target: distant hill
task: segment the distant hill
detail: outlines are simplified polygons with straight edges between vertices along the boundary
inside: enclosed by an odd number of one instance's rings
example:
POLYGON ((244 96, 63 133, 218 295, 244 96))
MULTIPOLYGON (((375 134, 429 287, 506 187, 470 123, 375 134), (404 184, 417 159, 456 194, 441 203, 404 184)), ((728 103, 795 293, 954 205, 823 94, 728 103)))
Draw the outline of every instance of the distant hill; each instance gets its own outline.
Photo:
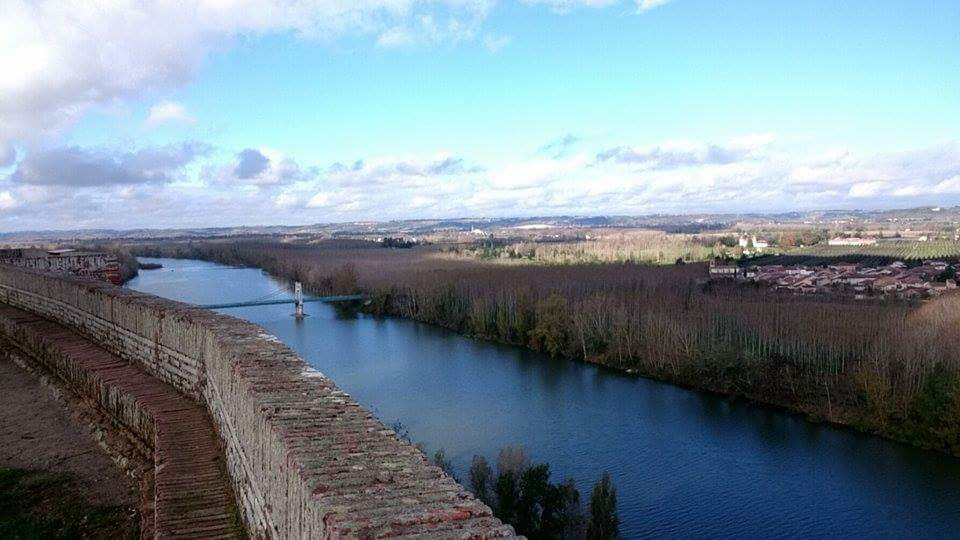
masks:
POLYGON ((920 223, 935 223, 950 227, 960 221, 960 207, 940 208, 921 208, 874 211, 846 210, 795 212, 772 214, 755 213, 741 214, 657 214, 634 216, 613 215, 579 216, 549 216, 529 217, 426 219, 386 221, 363 221, 286 226, 282 225, 192 228, 177 229, 173 228, 50 230, 0 233, 0 243, 104 240, 108 239, 176 239, 308 234, 315 235, 346 236, 378 234, 389 235, 419 235, 447 231, 470 231, 475 229, 512 228, 534 225, 547 225, 553 227, 599 228, 643 228, 675 233, 696 233, 721 230, 744 224, 761 227, 779 224, 793 224, 829 228, 838 224, 875 223, 901 224, 920 223))

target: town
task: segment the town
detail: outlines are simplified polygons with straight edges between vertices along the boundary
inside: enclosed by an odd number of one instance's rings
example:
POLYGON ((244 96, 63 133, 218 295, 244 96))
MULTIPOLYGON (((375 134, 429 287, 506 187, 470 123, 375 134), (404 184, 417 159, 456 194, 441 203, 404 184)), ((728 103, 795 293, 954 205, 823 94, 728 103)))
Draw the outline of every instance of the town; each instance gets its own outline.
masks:
POLYGON ((5 264, 57 273, 89 277, 118 285, 122 283, 120 267, 116 257, 109 254, 97 251, 81 251, 71 248, 62 248, 49 250, 26 248, 0 248, 0 264, 5 264))
POLYGON ((831 294, 849 296, 859 299, 892 297, 902 299, 920 299, 939 295, 957 288, 956 268, 947 262, 936 260, 927 260, 918 265, 910 265, 901 261, 875 266, 842 262, 823 266, 791 265, 774 264, 768 265, 744 265, 716 260, 710 263, 710 279, 755 283, 773 290, 804 294, 831 294))

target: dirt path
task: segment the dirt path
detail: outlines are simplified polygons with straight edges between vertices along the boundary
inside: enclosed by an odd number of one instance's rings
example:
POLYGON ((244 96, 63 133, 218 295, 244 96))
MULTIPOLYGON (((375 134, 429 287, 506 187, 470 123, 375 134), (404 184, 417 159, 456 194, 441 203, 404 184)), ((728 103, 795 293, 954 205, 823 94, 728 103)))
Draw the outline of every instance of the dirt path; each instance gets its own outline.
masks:
MULTIPOLYGON (((0 353, 0 471, 10 472, 20 470, 39 471, 48 478, 68 478, 72 493, 63 493, 64 500, 78 498, 92 508, 127 508, 130 515, 134 515, 139 499, 137 484, 122 472, 92 438, 86 427, 74 420, 61 402, 56 399, 51 389, 43 385, 37 376, 22 369, 0 353)), ((131 524, 135 527, 139 519, 131 519, 131 524)), ((65 492, 69 486, 62 486, 65 492)))

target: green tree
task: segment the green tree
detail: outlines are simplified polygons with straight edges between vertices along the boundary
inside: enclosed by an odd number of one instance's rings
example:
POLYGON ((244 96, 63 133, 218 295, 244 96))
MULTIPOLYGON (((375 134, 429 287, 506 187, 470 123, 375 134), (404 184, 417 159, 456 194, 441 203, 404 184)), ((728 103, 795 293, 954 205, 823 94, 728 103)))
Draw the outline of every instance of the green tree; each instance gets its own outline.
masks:
POLYGON ((471 488, 475 496, 487 504, 492 506, 493 472, 484 456, 474 455, 469 472, 469 477, 471 488))
POLYGON ((552 294, 536 303, 536 324, 529 334, 530 344, 532 348, 546 352, 552 356, 559 356, 564 350, 568 342, 568 334, 570 327, 566 299, 558 294, 552 294))
POLYGON ((616 507, 616 492, 608 473, 604 472, 602 478, 594 487, 591 495, 590 506, 590 519, 587 530, 587 538, 591 540, 602 540, 618 538, 619 534, 619 520, 616 507))
POLYGON ((512 471, 500 471, 494 486, 494 491, 496 502, 494 509, 496 516, 505 522, 516 526, 518 522, 520 503, 520 488, 519 475, 512 471))
MULTIPOLYGON (((501 449, 497 464, 497 478, 493 485, 493 507, 495 515, 505 522, 513 525, 517 533, 532 539, 580 539, 584 537, 584 522, 579 493, 571 479, 557 485, 550 483, 550 470, 548 464, 531 465, 525 450, 521 448, 506 447, 501 449)), ((475 493, 486 491, 484 484, 489 482, 489 467, 481 456, 475 456, 471 470, 471 483, 475 493)))
POLYGON ((580 505, 580 496, 572 479, 568 479, 556 485, 549 482, 549 470, 546 464, 529 469, 531 479, 538 479, 540 483, 533 482, 529 495, 525 485, 524 490, 524 498, 531 496, 536 499, 536 505, 538 521, 537 528, 530 538, 571 539, 583 539, 584 533, 582 509, 580 505))
POLYGON ((546 502, 550 496, 552 486, 549 482, 549 466, 545 464, 539 464, 527 468, 520 477, 520 494, 515 525, 518 533, 531 538, 552 538, 552 530, 542 530, 542 524, 541 518, 552 513, 552 509, 546 507, 546 502))
POLYGON ((560 524, 560 533, 557 537, 567 540, 578 540, 585 537, 585 520, 580 495, 573 480, 569 478, 555 487, 559 510, 557 514, 560 524))

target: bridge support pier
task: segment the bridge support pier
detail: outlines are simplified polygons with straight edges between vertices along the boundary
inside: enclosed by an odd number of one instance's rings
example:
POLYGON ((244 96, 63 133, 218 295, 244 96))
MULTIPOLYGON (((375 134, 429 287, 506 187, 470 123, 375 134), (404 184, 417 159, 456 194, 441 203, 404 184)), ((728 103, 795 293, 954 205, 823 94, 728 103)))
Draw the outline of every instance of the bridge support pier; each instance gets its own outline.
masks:
POLYGON ((302 286, 301 282, 295 282, 294 292, 295 300, 295 316, 298 320, 304 318, 304 306, 302 286))

